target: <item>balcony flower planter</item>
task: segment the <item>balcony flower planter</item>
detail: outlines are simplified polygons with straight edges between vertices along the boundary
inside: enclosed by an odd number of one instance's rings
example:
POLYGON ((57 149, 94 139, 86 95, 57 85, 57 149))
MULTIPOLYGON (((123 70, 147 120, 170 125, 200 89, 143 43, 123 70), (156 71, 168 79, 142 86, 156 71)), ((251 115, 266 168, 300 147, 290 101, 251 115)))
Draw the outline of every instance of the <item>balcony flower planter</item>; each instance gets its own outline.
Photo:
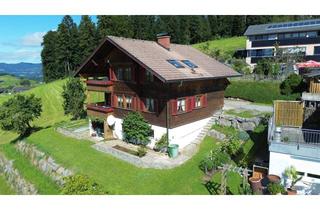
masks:
POLYGON ((291 188, 287 188, 287 194, 290 195, 297 195, 297 190, 291 188))
POLYGON ((280 183, 281 179, 280 177, 276 175, 271 174, 267 176, 268 182, 271 183, 280 183))
POLYGON ((249 178, 249 182, 253 192, 259 194, 261 194, 262 193, 262 189, 261 178, 251 177, 249 178))

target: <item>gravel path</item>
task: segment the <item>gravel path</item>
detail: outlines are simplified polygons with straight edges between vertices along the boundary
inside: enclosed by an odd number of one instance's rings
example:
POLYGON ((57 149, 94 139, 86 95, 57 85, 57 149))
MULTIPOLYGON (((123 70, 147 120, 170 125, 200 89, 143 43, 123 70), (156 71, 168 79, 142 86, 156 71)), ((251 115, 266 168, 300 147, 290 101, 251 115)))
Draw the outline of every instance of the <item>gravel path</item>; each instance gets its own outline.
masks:
POLYGON ((225 98, 224 103, 224 107, 222 108, 226 110, 231 109, 238 109, 249 110, 253 110, 261 112, 273 112, 273 108, 272 105, 265 105, 255 104, 251 102, 242 100, 228 99, 225 98))

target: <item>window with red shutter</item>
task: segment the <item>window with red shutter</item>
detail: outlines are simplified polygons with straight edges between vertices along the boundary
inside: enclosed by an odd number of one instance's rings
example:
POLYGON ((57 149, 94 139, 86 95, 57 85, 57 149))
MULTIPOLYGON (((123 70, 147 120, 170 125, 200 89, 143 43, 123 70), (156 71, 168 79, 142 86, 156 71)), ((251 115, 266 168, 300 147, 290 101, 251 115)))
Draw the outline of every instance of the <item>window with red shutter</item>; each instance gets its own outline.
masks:
POLYGON ((207 105, 207 94, 204 94, 202 97, 202 101, 203 107, 206 107, 207 105))
POLYGON ((172 115, 176 115, 177 113, 177 101, 178 100, 174 99, 169 100, 172 102, 170 102, 171 108, 171 113, 172 115))

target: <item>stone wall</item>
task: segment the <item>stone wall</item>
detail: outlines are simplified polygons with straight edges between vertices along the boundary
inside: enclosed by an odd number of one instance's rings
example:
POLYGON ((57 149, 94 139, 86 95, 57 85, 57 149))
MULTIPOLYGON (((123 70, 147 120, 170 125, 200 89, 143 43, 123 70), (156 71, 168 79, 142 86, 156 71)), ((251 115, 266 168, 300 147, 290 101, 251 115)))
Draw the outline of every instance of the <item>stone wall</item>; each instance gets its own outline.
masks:
POLYGON ((37 190, 34 185, 25 180, 20 174, 17 169, 14 168, 12 160, 9 160, 4 156, 0 154, 0 173, 3 173, 6 179, 10 185, 16 192, 17 194, 28 195, 33 195, 37 194, 37 190))
POLYGON ((30 160, 32 164, 39 168, 42 172, 52 178, 58 185, 63 186, 64 182, 63 178, 69 176, 73 175, 72 171, 56 163, 54 159, 43 152, 39 151, 34 145, 29 144, 24 141, 19 141, 16 145, 17 150, 19 151, 24 155, 30 160))
POLYGON ((219 114, 214 116, 214 123, 222 126, 233 127, 237 129, 243 130, 246 131, 251 131, 255 129, 255 127, 259 125, 263 118, 259 116, 250 118, 244 118, 236 116, 223 114, 219 114))

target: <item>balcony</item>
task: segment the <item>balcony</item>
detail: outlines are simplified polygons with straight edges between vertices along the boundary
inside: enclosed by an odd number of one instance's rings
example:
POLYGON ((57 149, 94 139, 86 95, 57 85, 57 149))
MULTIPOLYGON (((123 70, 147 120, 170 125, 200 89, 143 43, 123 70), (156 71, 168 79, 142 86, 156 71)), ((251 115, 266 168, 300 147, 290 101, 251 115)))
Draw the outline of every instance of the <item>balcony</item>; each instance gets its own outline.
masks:
POLYGON ((114 111, 112 107, 108 106, 106 106, 104 102, 98 102, 100 103, 91 104, 87 104, 87 111, 88 115, 99 117, 106 117, 111 113, 114 111))
POLYGON ((107 92, 111 92, 112 90, 113 82, 109 80, 91 80, 91 79, 86 81, 87 87, 88 90, 91 91, 96 91, 107 92))
POLYGON ((278 46, 295 45, 302 45, 315 44, 319 44, 320 42, 320 37, 308 37, 303 38, 296 38, 288 39, 270 40, 262 40, 252 41, 252 47, 264 47, 273 46, 277 43, 280 45, 278 46))
POLYGON ((304 129, 299 127, 281 126, 276 126, 272 117, 269 122, 268 138, 269 146, 269 151, 274 152, 291 155, 303 157, 305 158, 320 159, 320 130, 304 129))

